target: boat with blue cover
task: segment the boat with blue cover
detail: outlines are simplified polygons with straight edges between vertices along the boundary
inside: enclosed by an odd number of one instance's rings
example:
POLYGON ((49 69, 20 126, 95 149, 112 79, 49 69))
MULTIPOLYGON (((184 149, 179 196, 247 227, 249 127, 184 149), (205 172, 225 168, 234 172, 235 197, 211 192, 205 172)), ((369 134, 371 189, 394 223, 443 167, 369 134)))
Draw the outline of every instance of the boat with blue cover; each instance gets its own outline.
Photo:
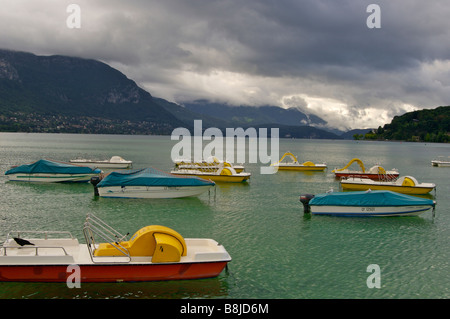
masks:
POLYGON ((356 216, 414 216, 435 208, 436 202, 430 199, 402 194, 386 190, 370 191, 340 192, 330 192, 316 195, 306 194, 300 196, 300 200, 303 204, 305 213, 309 213, 317 215, 356 216))
POLYGON ((154 168, 143 168, 145 169, 116 171, 107 174, 103 179, 98 178, 94 178, 90 181, 94 186, 95 195, 102 197, 141 198, 175 198, 197 196, 205 192, 216 184, 212 181, 203 179, 196 177, 190 177, 176 176, 159 170, 154 168))
POLYGON ((99 175, 102 171, 96 168, 76 165, 74 164, 51 160, 42 159, 35 162, 18 166, 14 166, 4 173, 10 181, 42 182, 49 183, 87 182, 92 178, 99 175))

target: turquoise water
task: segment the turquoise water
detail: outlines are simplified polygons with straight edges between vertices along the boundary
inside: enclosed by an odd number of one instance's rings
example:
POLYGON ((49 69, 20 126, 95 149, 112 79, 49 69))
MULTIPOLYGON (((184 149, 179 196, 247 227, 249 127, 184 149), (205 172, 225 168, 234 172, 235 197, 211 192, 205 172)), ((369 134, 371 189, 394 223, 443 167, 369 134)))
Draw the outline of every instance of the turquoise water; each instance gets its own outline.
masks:
POLYGON ((164 298, 255 298, 259 299, 348 298, 450 298, 450 197, 450 168, 432 167, 429 161, 440 156, 450 156, 450 145, 417 143, 280 139, 280 156, 287 150, 297 155, 300 161, 326 162, 329 168, 324 172, 279 172, 273 175, 260 175, 260 164, 246 163, 246 170, 253 173, 249 183, 217 185, 215 195, 206 193, 196 198, 155 200, 95 198, 91 184, 57 184, 43 185, 27 183, 8 182, 3 173, 11 166, 45 158, 66 161, 75 157, 106 158, 117 155, 133 161, 135 169, 150 166, 169 171, 173 166, 170 156, 172 147, 178 141, 171 141, 169 136, 145 136, 0 133, 0 235, 3 239, 9 230, 69 230, 83 242, 82 226, 87 213, 93 213, 122 233, 133 233, 145 225, 160 224, 173 228, 186 237, 203 237, 212 238, 223 244, 233 258, 226 271, 216 278, 200 280, 136 283, 82 284, 81 288, 70 289, 64 284, 0 283, 0 298, 56 298, 79 299, 116 298, 131 299, 164 298), (434 182, 437 186, 436 194, 432 193, 437 202, 435 216, 429 211, 417 217, 353 218, 318 216, 306 216, 298 199, 301 193, 322 193, 332 188, 338 191, 339 185, 331 171, 336 167, 342 167, 355 157, 360 158, 368 168, 379 163, 386 169, 397 168, 401 175, 412 175, 422 182, 434 182), (379 264, 381 275, 381 288, 368 288, 367 280, 371 273, 366 271, 370 264, 379 264))

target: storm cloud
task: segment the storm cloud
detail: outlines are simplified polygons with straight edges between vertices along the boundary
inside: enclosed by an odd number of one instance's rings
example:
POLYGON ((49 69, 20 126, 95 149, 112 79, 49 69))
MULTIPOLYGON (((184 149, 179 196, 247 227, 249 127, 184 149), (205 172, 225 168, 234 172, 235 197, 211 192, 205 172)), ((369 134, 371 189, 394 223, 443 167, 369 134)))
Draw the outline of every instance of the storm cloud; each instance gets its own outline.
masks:
POLYGON ((120 70, 153 95, 179 103, 200 99, 207 99, 232 105, 276 105, 284 107, 296 107, 326 120, 330 126, 341 129, 376 127, 389 122, 393 116, 416 109, 431 108, 450 104, 450 6, 447 0, 424 1, 416 0, 379 1, 285 0, 272 1, 240 0, 133 0, 129 1, 111 0, 75 0, 71 1, 51 0, 2 0, 0 12, 0 47, 40 54, 60 54, 101 60, 120 70), (81 29, 67 28, 67 6, 75 2, 81 9, 81 29), (366 10, 372 2, 380 7, 380 28, 369 28, 366 22, 371 13, 366 10))

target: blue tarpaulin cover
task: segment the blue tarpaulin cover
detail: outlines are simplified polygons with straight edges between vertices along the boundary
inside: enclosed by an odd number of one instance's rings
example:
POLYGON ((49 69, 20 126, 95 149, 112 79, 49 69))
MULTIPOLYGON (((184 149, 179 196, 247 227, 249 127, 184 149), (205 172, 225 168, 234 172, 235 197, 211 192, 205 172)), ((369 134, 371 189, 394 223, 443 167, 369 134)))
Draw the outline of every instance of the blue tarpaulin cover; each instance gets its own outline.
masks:
POLYGON ((310 205, 323 206, 394 206, 417 205, 433 205, 433 200, 397 193, 396 192, 379 190, 380 191, 365 191, 343 192, 333 192, 316 195, 309 203, 310 205))
POLYGON ((151 168, 146 168, 146 169, 122 171, 118 171, 112 172, 103 179, 96 187, 119 186, 170 186, 174 187, 181 186, 201 186, 214 185, 214 182, 196 177, 187 177, 177 176, 151 168))
POLYGON ((30 164, 25 164, 20 166, 14 167, 4 173, 6 174, 4 175, 22 173, 27 174, 38 173, 73 174, 84 174, 101 173, 101 169, 96 169, 89 167, 74 165, 74 164, 59 162, 42 159, 30 164))

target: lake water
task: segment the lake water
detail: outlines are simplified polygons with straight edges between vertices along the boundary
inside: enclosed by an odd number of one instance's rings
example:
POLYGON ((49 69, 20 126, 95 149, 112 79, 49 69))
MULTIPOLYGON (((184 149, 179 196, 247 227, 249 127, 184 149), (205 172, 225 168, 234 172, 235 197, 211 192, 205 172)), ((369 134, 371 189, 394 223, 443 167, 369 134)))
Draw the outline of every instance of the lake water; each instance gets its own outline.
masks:
POLYGON ((169 172, 172 167, 171 150, 177 141, 171 141, 169 136, 146 136, 0 133, 0 235, 3 239, 9 230, 68 230, 83 242, 82 226, 87 213, 93 213, 122 233, 133 233, 144 226, 154 224, 164 225, 175 229, 185 237, 201 237, 212 238, 223 244, 233 259, 226 270, 217 278, 199 280, 133 283, 82 284, 81 288, 69 289, 65 284, 43 283, 0 283, 0 299, 47 298, 82 299, 117 298, 129 299, 182 298, 260 299, 385 298, 450 298, 450 168, 432 167, 430 161, 439 156, 450 156, 450 145, 423 143, 280 139, 280 156, 287 151, 294 153, 300 161, 327 162, 327 171, 310 173, 281 171, 273 175, 260 175, 260 163, 246 163, 246 171, 253 173, 249 183, 237 184, 218 184, 214 196, 206 193, 197 198, 157 200, 95 198, 91 184, 55 184, 43 185, 28 183, 8 182, 3 173, 12 165, 28 163, 43 158, 66 161, 79 157, 106 159, 116 154, 133 161, 134 168, 153 167, 169 172), (367 168, 379 163, 386 169, 397 168, 401 175, 412 175, 420 182, 431 182, 437 184, 436 193, 431 193, 437 204, 434 218, 431 210, 417 217, 357 218, 304 215, 299 195, 303 193, 323 193, 330 189, 339 190, 339 183, 334 177, 331 169, 343 167, 354 157, 361 159, 367 168), (381 288, 369 288, 366 281, 371 274, 366 268, 374 263, 380 267, 381 288))

